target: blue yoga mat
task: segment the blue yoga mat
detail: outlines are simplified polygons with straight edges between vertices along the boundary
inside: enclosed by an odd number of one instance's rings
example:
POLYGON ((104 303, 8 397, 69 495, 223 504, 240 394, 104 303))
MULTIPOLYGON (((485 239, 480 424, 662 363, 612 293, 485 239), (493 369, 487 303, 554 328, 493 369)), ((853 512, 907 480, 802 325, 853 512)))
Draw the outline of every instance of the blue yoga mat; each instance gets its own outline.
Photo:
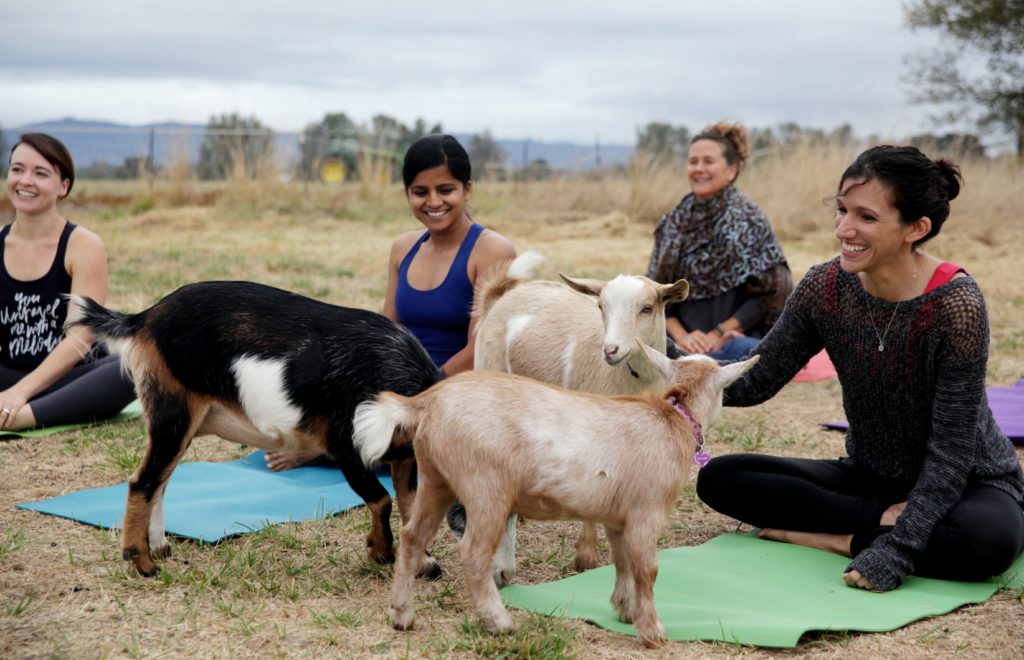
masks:
MULTIPOLYGON (((272 472, 266 468, 263 450, 241 459, 223 463, 189 462, 179 464, 171 476, 164 496, 164 520, 167 533, 211 543, 233 536, 257 531, 267 525, 325 518, 364 504, 363 500, 353 491, 338 468, 331 466, 308 466, 281 472, 272 472)), ((74 520, 102 528, 120 528, 126 507, 127 483, 114 486, 84 490, 37 502, 21 503, 17 507, 74 520)), ((392 478, 380 476, 382 483, 394 497, 392 478)))

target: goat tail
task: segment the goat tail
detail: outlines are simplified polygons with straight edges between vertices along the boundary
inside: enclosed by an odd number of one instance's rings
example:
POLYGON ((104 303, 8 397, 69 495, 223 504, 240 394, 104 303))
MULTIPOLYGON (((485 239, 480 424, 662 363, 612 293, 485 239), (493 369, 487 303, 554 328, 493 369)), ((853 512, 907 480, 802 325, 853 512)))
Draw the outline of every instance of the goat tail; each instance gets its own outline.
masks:
POLYGON ((504 262, 495 268, 489 275, 485 276, 475 291, 472 315, 481 318, 487 314, 495 302, 511 289, 532 277, 537 268, 545 261, 545 257, 534 251, 526 251, 518 256, 513 260, 504 262))
POLYGON ((127 314, 108 309, 89 297, 72 294, 68 296, 68 311, 65 324, 65 330, 78 326, 86 327, 94 333, 98 338, 106 340, 111 352, 118 352, 117 348, 136 334, 141 326, 143 318, 142 314, 127 314))
POLYGON ((378 395, 376 399, 363 402, 356 409, 353 420, 353 444, 366 467, 372 467, 381 462, 411 457, 413 453, 413 444, 412 439, 419 421, 419 417, 409 398, 390 392, 385 392, 378 395))

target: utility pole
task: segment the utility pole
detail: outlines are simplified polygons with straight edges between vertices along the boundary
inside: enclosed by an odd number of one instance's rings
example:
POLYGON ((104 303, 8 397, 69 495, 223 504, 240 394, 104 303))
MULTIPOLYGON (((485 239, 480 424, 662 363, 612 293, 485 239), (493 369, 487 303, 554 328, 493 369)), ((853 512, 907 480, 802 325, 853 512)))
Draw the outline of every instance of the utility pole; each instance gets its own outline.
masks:
POLYGON ((154 186, 155 164, 155 128, 151 125, 149 136, 148 153, 145 165, 148 185, 151 192, 154 186))

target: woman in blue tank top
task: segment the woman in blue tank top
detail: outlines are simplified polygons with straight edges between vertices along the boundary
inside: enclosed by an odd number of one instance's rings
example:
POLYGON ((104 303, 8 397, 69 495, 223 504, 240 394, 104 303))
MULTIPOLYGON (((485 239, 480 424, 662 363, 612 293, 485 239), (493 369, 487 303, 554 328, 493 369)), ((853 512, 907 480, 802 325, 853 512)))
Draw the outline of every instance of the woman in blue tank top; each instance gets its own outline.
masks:
POLYGON ((62 218, 56 203, 70 192, 74 182, 74 164, 65 146, 50 135, 23 134, 12 150, 6 190, 15 212, 14 221, 0 229, 0 430, 12 430, 79 422, 112 417, 135 397, 133 384, 121 375, 118 357, 101 355, 92 346, 92 337, 85 328, 75 328, 64 334, 67 305, 64 295, 70 293, 87 296, 103 304, 107 291, 107 262, 103 242, 97 235, 62 218))
POLYGON ((500 262, 515 257, 515 249, 506 238, 473 222, 466 209, 472 193, 471 167, 467 152, 450 135, 432 135, 421 138, 411 146, 404 159, 403 178, 410 211, 425 227, 426 231, 414 230, 400 235, 393 243, 389 260, 388 283, 383 312, 385 316, 406 325, 421 342, 438 366, 448 375, 471 369, 473 364, 472 328, 475 322, 470 316, 474 287, 478 277, 500 262))
MULTIPOLYGON (((469 154, 451 135, 435 134, 418 139, 407 151, 403 166, 403 181, 411 214, 427 229, 409 231, 396 238, 390 250, 386 296, 382 314, 406 326, 422 343, 435 363, 449 376, 473 367, 473 329, 476 321, 471 316, 474 287, 479 278, 498 263, 514 258, 517 252, 506 238, 473 222, 466 210, 473 187, 469 154)), ((267 453, 267 466, 273 470, 287 469, 307 462, 312 456, 289 452, 267 453)))

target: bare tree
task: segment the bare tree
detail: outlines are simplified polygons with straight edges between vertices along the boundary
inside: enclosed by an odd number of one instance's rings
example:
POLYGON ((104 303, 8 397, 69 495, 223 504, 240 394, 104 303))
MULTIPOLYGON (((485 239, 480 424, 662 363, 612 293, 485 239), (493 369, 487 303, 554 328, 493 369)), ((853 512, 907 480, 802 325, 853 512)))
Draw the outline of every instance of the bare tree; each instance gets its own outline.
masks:
POLYGON ((951 122, 967 118, 983 129, 1001 127, 1015 136, 1017 155, 1024 155, 1024 0, 912 0, 905 7, 907 24, 913 29, 936 30, 942 38, 939 46, 932 51, 907 58, 911 68, 908 79, 916 89, 915 100, 935 105, 944 110, 937 118, 951 122), (978 66, 983 60, 986 65, 983 70, 978 66))
POLYGON ((223 179, 232 176, 242 176, 246 178, 257 178, 265 172, 272 162, 274 137, 273 131, 266 127, 256 117, 243 117, 235 113, 211 117, 206 127, 203 141, 200 147, 199 160, 197 166, 197 175, 203 179, 223 179))
POLYGON ((637 146, 637 151, 645 154, 656 162, 673 163, 680 163, 685 162, 688 152, 691 135, 689 129, 684 126, 676 127, 664 122, 650 122, 638 133, 637 146))
POLYGON ((504 164, 508 156, 506 151, 493 137, 489 129, 485 129, 482 133, 474 134, 471 138, 467 150, 473 170, 473 179, 487 179, 491 171, 504 164))

